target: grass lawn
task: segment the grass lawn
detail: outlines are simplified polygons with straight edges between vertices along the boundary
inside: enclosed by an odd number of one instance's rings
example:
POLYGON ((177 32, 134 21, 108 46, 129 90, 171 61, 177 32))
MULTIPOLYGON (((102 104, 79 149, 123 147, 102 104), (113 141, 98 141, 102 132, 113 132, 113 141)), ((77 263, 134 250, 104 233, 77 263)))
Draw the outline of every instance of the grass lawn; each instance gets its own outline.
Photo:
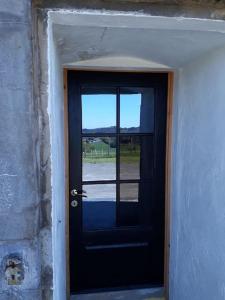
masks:
MULTIPOLYGON (((116 148, 112 147, 108 144, 101 141, 96 142, 88 143, 83 143, 83 162, 90 163, 114 163, 116 160, 116 148)), ((120 162, 123 163, 134 163, 139 161, 140 155, 140 150, 139 146, 136 146, 136 148, 132 150, 129 144, 122 144, 120 148, 120 162)))

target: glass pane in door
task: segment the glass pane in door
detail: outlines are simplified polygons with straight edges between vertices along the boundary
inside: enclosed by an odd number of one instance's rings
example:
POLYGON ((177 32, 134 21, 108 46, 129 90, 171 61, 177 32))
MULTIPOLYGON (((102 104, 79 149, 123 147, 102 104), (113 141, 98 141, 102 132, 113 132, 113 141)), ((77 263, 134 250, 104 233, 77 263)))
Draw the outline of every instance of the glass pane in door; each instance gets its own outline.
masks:
POLYGON ((120 91, 120 132, 125 133, 150 133, 154 131, 154 88, 121 88, 120 91))
POLYGON ((101 229, 108 229, 112 228, 116 226, 116 184, 97 184, 95 185, 83 185, 83 189, 86 192, 87 198, 83 198, 82 202, 83 224, 83 231, 91 231, 101 229))
POLYGON ((140 177, 140 137, 138 136, 121 136, 120 139, 120 179, 139 179, 140 177))
POLYGON ((82 132, 87 134, 88 133, 112 133, 116 132, 116 89, 83 89, 81 97, 82 101, 82 132))
POLYGON ((153 180, 148 180, 144 181, 140 181, 139 183, 120 183, 120 196, 118 216, 118 220, 117 224, 120 226, 135 226, 144 225, 149 226, 153 218, 157 219, 160 216, 154 215, 156 214, 152 215, 152 211, 154 211, 154 207, 158 205, 155 202, 153 184, 153 180))
POLYGON ((82 139, 82 173, 83 181, 111 180, 116 180, 116 137, 86 137, 82 139))
POLYGON ((154 149, 153 144, 153 135, 148 135, 144 136, 142 135, 138 136, 138 135, 125 135, 120 137, 120 180, 143 179, 148 179, 152 177, 153 173, 153 163, 154 165, 153 156, 154 149))
POLYGON ((140 206, 139 199, 139 183, 124 183, 120 184, 120 193, 119 214, 119 226, 131 226, 138 225, 139 223, 139 204, 140 206))

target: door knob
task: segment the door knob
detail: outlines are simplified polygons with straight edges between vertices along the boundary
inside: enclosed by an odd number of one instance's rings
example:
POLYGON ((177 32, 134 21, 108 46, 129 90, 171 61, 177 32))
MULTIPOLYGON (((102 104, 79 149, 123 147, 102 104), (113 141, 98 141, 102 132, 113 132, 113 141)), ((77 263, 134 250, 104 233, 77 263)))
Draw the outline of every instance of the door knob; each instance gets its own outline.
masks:
POLYGON ((87 197, 87 195, 85 195, 86 191, 82 190, 83 191, 79 191, 75 189, 72 189, 71 191, 71 195, 74 196, 78 196, 87 197))

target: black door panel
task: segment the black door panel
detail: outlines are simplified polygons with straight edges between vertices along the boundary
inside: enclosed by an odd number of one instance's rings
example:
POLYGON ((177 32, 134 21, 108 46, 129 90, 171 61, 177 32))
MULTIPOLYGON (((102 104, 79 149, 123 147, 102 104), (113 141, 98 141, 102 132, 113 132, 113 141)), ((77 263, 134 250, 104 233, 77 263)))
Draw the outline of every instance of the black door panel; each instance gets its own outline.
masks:
POLYGON ((167 74, 156 73, 152 74, 68 71, 69 141, 70 191, 74 191, 70 194, 70 281, 72 293, 90 289, 111 288, 145 284, 150 285, 163 285, 164 259, 164 215, 165 157, 167 74))

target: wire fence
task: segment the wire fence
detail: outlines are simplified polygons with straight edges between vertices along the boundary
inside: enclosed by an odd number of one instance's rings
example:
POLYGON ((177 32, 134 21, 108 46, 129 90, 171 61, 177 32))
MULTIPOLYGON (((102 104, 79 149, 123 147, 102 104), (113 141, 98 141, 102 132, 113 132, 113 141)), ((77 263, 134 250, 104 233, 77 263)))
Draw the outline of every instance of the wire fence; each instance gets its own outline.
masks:
POLYGON ((91 150, 87 152, 85 151, 83 151, 83 158, 95 159, 98 158, 114 158, 116 155, 116 151, 115 149, 105 150, 103 149, 99 150, 93 149, 95 150, 91 150))

